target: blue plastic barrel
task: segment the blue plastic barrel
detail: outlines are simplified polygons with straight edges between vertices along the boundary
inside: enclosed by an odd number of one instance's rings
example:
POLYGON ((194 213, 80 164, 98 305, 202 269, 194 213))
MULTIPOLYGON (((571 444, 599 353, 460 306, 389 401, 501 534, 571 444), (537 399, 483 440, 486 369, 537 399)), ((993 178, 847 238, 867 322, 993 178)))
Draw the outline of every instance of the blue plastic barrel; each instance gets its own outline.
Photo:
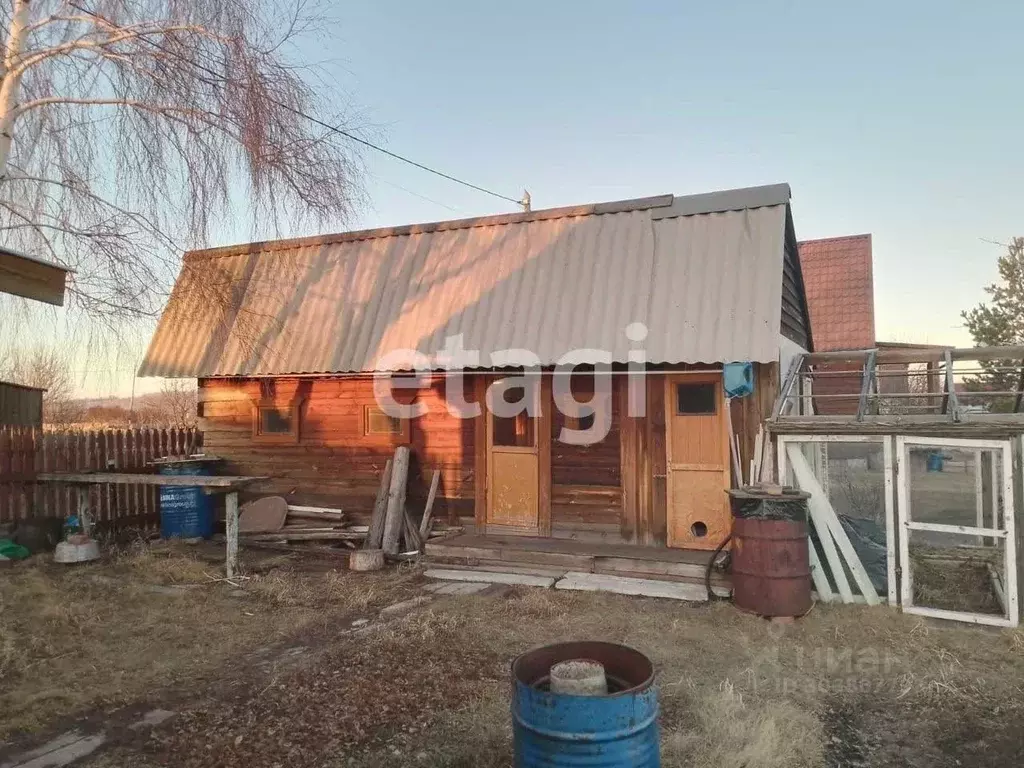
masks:
MULTIPOLYGON (((161 537, 166 538, 207 538, 213 534, 214 509, 213 505, 214 497, 204 493, 202 488, 193 486, 160 486, 159 493, 161 524, 161 537)), ((216 459, 198 459, 168 460, 157 462, 158 473, 162 475, 213 475, 216 459)))
POLYGON ((514 693, 512 706, 515 764, 517 768, 586 766, 631 767, 650 768, 660 766, 658 715, 659 710, 653 665, 644 655, 628 647, 611 643, 584 641, 550 645, 525 653, 513 662, 514 693), (593 660, 603 664, 608 681, 609 694, 604 696, 585 696, 552 693, 549 688, 550 670, 553 665, 575 659, 593 660))

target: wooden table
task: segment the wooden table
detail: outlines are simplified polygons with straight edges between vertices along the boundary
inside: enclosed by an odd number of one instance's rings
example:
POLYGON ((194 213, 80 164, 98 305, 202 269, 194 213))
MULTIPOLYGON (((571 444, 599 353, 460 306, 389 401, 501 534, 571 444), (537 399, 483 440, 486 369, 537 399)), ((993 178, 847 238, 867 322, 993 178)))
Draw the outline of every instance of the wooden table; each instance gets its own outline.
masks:
POLYGON ((87 486, 98 484, 126 484, 183 487, 202 487, 205 493, 225 493, 226 547, 226 576, 233 579, 237 568, 238 534, 238 493, 240 489, 270 479, 263 476, 165 475, 99 472, 82 473, 39 473, 36 477, 37 481, 69 484, 78 487, 79 507, 80 512, 88 512, 88 495, 87 486))

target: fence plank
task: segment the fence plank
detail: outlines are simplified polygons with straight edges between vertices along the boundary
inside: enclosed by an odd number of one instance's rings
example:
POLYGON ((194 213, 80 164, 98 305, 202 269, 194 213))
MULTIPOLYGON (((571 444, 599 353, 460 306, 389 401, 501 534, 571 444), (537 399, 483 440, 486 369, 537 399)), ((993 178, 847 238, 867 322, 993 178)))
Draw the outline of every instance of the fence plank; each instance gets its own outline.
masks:
MULTIPOLYGON (((35 428, 0 426, 0 524, 12 525, 28 517, 64 518, 78 507, 72 486, 35 483, 38 472, 110 471, 150 472, 155 458, 187 456, 201 451, 203 436, 197 429, 174 428, 170 430, 141 427, 126 430, 66 431, 43 432, 35 428)), ((110 526, 130 519, 132 524, 155 525, 158 520, 158 489, 153 486, 128 485, 122 486, 94 485, 89 492, 89 503, 94 521, 110 526)))

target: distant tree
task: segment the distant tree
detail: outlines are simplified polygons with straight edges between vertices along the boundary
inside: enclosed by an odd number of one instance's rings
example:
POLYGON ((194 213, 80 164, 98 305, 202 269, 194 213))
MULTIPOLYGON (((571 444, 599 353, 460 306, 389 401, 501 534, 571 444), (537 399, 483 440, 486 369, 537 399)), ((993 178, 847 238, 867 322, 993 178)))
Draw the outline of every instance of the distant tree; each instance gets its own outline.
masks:
POLYGON ((131 415, 126 408, 116 405, 92 405, 85 409, 79 421, 86 429, 123 428, 131 424, 131 415))
MULTIPOLYGON (((991 300, 972 309, 962 312, 963 319, 977 346, 1024 345, 1024 237, 1015 237, 1006 245, 1007 251, 998 261, 1000 281, 984 288, 991 300)), ((1018 360, 981 361, 980 366, 984 372, 979 375, 965 378, 964 385, 969 392, 1008 391, 1018 388, 1020 372, 1013 369, 1022 363, 1018 360)), ((1001 410, 1009 408, 1012 404, 1011 400, 1004 398, 994 403, 994 408, 1001 410)))
POLYGON ((155 313, 182 248, 204 245, 212 223, 246 210, 253 224, 272 227, 285 220, 342 221, 352 211, 357 159, 323 124, 342 124, 325 92, 286 55, 298 38, 324 27, 306 0, 8 0, 0 6, 0 235, 5 245, 50 258, 73 269, 68 290, 74 304, 95 318, 113 321, 155 313), (319 116, 319 125, 303 114, 319 116))
POLYGON ((46 427, 65 428, 76 422, 81 415, 81 408, 74 398, 75 384, 68 357, 56 349, 36 347, 29 349, 16 348, 8 351, 0 361, 0 378, 21 384, 45 389, 43 396, 43 419, 46 427))
POLYGON ((163 423, 175 427, 194 427, 197 422, 197 413, 198 393, 194 380, 165 379, 159 397, 155 399, 154 405, 161 415, 163 423))

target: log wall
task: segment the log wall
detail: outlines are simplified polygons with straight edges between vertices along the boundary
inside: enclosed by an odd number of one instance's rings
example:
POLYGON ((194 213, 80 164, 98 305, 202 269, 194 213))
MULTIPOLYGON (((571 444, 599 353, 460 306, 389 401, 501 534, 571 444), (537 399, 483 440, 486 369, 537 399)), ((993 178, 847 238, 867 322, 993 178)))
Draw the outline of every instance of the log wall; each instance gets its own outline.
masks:
MULTIPOLYGON (((226 458, 228 474, 268 475, 274 479, 260 488, 262 494, 281 494, 294 503, 339 506, 352 514, 370 513, 384 465, 404 439, 396 436, 363 435, 364 408, 375 405, 372 378, 263 379, 250 379, 206 379, 199 382, 200 414, 207 452, 226 458), (253 424, 256 402, 286 406, 297 399, 302 400, 299 440, 285 441, 254 437, 253 424)), ((426 415, 411 420, 408 431, 411 454, 409 497, 417 503, 425 499, 433 469, 442 470, 435 515, 473 515, 473 484, 474 420, 457 418, 447 412, 444 377, 435 377, 430 384, 409 396, 429 407, 426 415)), ((465 398, 472 399, 471 389, 465 398)))

